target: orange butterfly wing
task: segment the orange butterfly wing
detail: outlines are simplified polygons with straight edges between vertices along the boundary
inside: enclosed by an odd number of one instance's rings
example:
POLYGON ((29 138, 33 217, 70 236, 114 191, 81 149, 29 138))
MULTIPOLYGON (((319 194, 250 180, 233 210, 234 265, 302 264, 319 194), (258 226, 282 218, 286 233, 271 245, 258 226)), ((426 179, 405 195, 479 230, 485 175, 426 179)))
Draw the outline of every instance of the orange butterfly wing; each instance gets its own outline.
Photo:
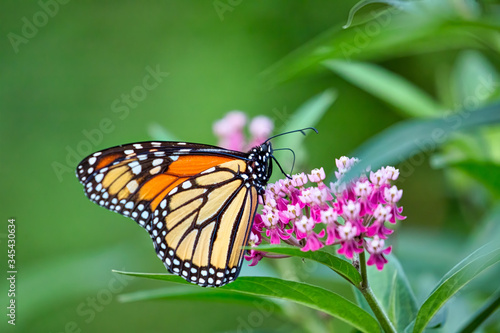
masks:
POLYGON ((86 195, 97 204, 135 220, 149 232, 158 255, 170 272, 180 275, 189 281, 204 286, 221 286, 235 279, 239 273, 243 255, 242 247, 246 245, 257 204, 257 190, 248 180, 252 176, 247 167, 245 154, 206 145, 166 142, 144 142, 110 148, 96 153, 83 160, 77 168, 77 176, 84 186, 86 195))

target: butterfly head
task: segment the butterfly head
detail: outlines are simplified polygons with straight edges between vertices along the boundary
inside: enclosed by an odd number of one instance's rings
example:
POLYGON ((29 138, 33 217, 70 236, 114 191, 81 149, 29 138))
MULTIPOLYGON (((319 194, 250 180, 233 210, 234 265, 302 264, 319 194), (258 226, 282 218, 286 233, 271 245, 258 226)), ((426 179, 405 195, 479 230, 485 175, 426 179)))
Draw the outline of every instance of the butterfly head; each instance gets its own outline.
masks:
POLYGON ((272 160, 273 156, 272 154, 273 150, 270 142, 266 142, 261 145, 253 148, 249 151, 249 167, 248 171, 252 174, 253 182, 256 186, 261 194, 263 193, 272 173, 272 160))

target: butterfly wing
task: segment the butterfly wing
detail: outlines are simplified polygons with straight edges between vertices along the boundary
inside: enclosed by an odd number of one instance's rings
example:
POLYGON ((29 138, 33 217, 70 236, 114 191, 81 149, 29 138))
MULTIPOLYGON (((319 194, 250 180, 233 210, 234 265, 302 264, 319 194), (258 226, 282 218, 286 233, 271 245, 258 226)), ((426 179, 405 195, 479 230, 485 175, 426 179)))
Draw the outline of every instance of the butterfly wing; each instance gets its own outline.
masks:
POLYGON ((207 145, 170 142, 143 142, 110 148, 93 154, 82 161, 77 168, 77 175, 91 201, 133 219, 146 229, 152 238, 157 253, 170 272, 180 275, 189 281, 204 286, 220 286, 237 278, 241 264, 243 252, 242 247, 246 244, 257 205, 257 191, 250 183, 245 154, 207 145))
POLYGON ((154 241, 158 255, 164 262, 169 271, 182 277, 191 282, 204 286, 221 286, 235 279, 239 273, 243 256, 243 251, 242 247, 246 245, 257 206, 257 190, 248 184, 242 176, 246 166, 242 160, 233 160, 208 169, 178 185, 161 201, 159 207, 154 211, 153 226, 153 233, 158 235, 154 241))

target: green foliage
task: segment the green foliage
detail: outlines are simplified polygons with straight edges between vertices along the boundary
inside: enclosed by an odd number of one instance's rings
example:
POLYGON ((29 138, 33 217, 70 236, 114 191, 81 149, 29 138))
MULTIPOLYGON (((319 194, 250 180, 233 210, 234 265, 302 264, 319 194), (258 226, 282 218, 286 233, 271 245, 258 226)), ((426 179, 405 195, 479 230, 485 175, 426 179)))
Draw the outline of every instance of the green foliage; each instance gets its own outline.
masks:
POLYGON ((272 253, 293 256, 313 260, 326 266, 344 278, 352 284, 358 286, 361 282, 361 277, 358 271, 353 267, 351 263, 343 258, 336 256, 324 251, 319 250, 314 252, 303 252, 298 248, 294 247, 290 247, 267 245, 259 246, 259 250, 272 253))
POLYGON ((486 245, 484 247, 476 251, 459 263, 443 277, 441 281, 438 285, 422 305, 415 321, 413 332, 422 332, 425 328, 427 324, 442 306, 455 294, 475 277, 486 269, 500 261, 500 248, 496 248, 486 245))
POLYGON ((424 92, 416 87, 406 80, 378 66, 367 63, 343 61, 344 60, 329 60, 322 63, 328 68, 346 80, 393 106, 404 115, 417 118, 434 117, 442 113, 441 107, 424 92))
MULTIPOLYGON (((362 332, 373 332, 378 330, 378 324, 369 314, 350 301, 337 294, 322 288, 303 283, 274 278, 262 277, 240 277, 235 282, 219 288, 223 291, 229 290, 252 295, 263 296, 278 298, 287 300, 324 312, 348 323, 362 332)), ((143 274, 139 273, 117 272, 121 274, 182 283, 187 283, 181 277, 162 274, 143 274)), ((153 294, 151 298, 157 298, 153 294)))
MULTIPOLYGON (((498 245, 500 213, 500 110, 500 18, 497 1, 435 0, 383 1, 344 1, 307 3, 299 1, 253 2, 223 2, 225 11, 213 7, 215 3, 175 1, 141 3, 61 2, 1 3, 6 14, 0 25, 5 45, 0 51, 2 118, 0 125, 3 170, 1 202, 6 214, 18 220, 18 322, 15 328, 2 321, 0 331, 93 332, 164 331, 173 327, 180 332, 214 332, 243 330, 289 332, 351 332, 353 327, 366 332, 380 332, 375 314, 358 288, 362 277, 350 262, 333 255, 335 247, 313 253, 282 247, 269 247, 265 250, 295 257, 278 261, 264 260, 255 267, 244 267, 240 279, 220 289, 208 290, 186 284, 181 278, 163 274, 112 274, 109 270, 165 272, 150 245, 149 237, 131 222, 87 202, 74 176, 75 165, 86 155, 103 148, 134 141, 179 139, 192 142, 215 143, 211 124, 229 110, 240 109, 252 116, 263 114, 272 117, 279 132, 315 125, 321 133, 280 137, 275 145, 296 150, 298 173, 322 166, 333 175, 334 159, 346 154, 363 159, 349 177, 366 168, 396 163, 402 173, 398 187, 403 188, 406 220, 396 230, 392 245, 395 253, 382 273, 368 268, 369 287, 397 331, 500 332, 498 277, 500 273, 498 248, 481 247, 490 242, 498 245), (139 96, 149 66, 169 73, 157 87, 139 96), (26 38, 24 25, 47 12, 42 4, 57 3, 58 11, 26 38), (255 326, 240 326, 259 306, 273 311, 255 326), (14 49, 9 37, 12 32, 26 39, 14 49), (313 263, 315 268, 301 275, 303 266, 313 263)), ((292 162, 283 152, 279 157, 285 167, 292 162)), ((0 244, 6 244, 5 229, 0 232, 0 244)), ((5 279, 0 285, 2 292, 9 288, 5 279)))

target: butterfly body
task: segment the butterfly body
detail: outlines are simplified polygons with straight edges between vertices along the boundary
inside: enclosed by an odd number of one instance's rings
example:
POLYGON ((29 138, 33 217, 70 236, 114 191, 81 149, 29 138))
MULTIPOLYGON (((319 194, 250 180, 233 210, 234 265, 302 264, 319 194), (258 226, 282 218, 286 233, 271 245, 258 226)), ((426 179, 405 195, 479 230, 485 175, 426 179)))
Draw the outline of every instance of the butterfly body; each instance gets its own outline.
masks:
POLYGON ((141 142, 109 148, 95 153, 83 160, 77 167, 77 176, 90 200, 110 210, 131 218, 147 230, 151 237, 157 254, 171 273, 179 275, 188 281, 206 287, 221 286, 235 280, 239 273, 243 257, 243 248, 247 243, 258 202, 258 195, 263 193, 272 172, 272 145, 267 142, 245 153, 202 144, 177 142, 141 142))

